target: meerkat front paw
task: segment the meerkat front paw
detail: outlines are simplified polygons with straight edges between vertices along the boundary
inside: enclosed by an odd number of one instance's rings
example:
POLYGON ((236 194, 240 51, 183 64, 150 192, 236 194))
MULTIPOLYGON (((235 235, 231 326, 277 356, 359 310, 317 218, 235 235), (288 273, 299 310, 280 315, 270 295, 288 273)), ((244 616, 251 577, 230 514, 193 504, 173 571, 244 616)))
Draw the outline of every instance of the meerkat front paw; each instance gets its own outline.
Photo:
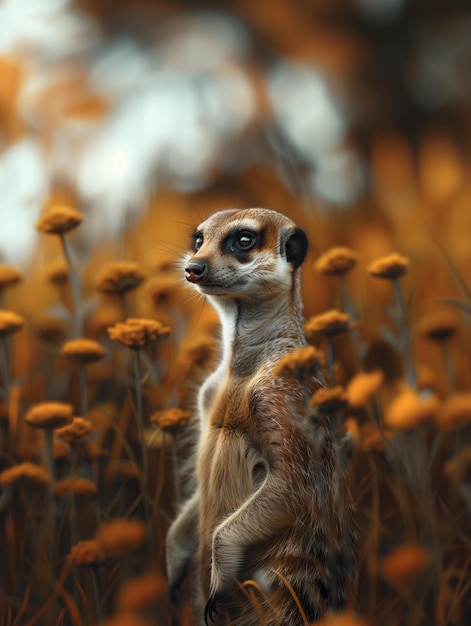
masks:
POLYGON ((213 557, 213 562, 211 576, 211 580, 209 597, 204 610, 204 616, 205 624, 208 624, 208 620, 214 621, 214 616, 217 612, 216 604, 227 595, 227 584, 223 582, 220 569, 217 567, 215 559, 213 557))
POLYGON ((234 584, 241 565, 240 551, 236 542, 230 540, 229 523, 227 520, 217 528, 213 535, 212 548, 212 553, 211 576, 210 587, 211 595, 218 594, 225 594, 230 587, 234 584))
POLYGON ((214 616, 217 612, 216 604, 227 595, 231 588, 235 583, 240 564, 239 552, 236 544, 232 542, 228 544, 227 537, 227 533, 228 527, 227 522, 223 524, 214 532, 212 546, 212 560, 209 598, 205 608, 204 615, 205 623, 208 624, 208 619, 214 621, 214 616))

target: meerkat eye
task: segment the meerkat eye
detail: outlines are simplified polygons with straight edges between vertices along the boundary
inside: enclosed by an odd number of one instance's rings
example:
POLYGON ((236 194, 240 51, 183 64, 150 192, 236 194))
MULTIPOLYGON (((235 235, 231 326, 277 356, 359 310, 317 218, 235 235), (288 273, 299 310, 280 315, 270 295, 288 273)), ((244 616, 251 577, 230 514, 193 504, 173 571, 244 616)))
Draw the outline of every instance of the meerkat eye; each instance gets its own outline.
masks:
POLYGON ((197 234, 195 234, 193 240, 194 238, 193 247, 194 251, 198 251, 201 247, 203 243, 203 238, 201 235, 197 234))
POLYGON ((249 250, 255 245, 256 241, 256 236, 251 233, 247 232, 243 232, 238 235, 235 241, 235 243, 240 249, 245 250, 249 250))

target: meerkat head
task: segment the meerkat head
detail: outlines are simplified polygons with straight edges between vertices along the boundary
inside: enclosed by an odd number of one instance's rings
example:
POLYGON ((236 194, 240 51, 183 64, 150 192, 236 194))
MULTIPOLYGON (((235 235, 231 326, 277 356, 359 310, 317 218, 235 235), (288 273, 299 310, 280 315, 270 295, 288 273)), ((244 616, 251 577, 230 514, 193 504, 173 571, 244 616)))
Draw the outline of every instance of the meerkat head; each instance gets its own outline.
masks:
POLYGON ((275 211, 260 208, 242 209, 230 209, 217 212, 200 224, 193 233, 192 248, 185 260, 185 278, 196 287, 200 293, 215 297, 243 298, 260 298, 269 299, 291 289, 293 274, 303 262, 308 248, 308 239, 303 230, 287 217, 275 211))

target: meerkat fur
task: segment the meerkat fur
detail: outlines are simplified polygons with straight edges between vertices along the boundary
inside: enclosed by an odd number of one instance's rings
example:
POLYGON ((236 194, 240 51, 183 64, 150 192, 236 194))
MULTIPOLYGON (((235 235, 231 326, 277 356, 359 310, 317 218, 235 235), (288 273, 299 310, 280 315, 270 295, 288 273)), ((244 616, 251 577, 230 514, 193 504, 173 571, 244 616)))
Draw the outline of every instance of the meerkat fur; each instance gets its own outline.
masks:
MULTIPOLYGON (((305 414, 303 389, 298 381, 274 376, 274 369, 281 358, 305 344, 299 270, 308 249, 307 235, 292 220, 273 210, 253 208, 220 210, 201 223, 194 232, 191 250, 185 258, 185 277, 218 311, 222 328, 222 356, 218 366, 201 387, 198 397, 199 438, 196 463, 196 488, 169 529, 167 537, 167 565, 170 593, 174 601, 185 576, 191 571, 194 613, 198 624, 297 626, 318 619, 327 609, 342 610, 347 602, 348 586, 354 575, 354 554, 350 499, 343 480, 340 493, 334 441, 324 441, 321 454, 314 453, 305 414), (250 599, 247 587, 251 585, 257 600, 250 599)), ((322 382, 314 377, 310 382, 313 392, 322 382)))

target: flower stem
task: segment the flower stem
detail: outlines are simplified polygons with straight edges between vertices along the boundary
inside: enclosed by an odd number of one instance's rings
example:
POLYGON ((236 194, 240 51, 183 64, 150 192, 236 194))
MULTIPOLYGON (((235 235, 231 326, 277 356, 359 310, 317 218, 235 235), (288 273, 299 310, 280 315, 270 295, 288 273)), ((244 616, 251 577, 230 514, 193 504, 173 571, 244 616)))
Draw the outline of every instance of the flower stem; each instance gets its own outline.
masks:
POLYGON ((392 280, 395 297, 397 310, 399 310, 402 335, 402 354, 404 365, 406 381, 412 387, 417 387, 417 378, 412 357, 412 338, 408 322, 406 308, 399 280, 400 279, 396 278, 392 280))
MULTIPOLYGON (((11 385, 9 361, 9 351, 8 340, 5 335, 0 335, 1 343, 0 368, 3 383, 4 399, 8 412, 9 410, 11 385)), ((5 420, 5 426, 2 425, 0 433, 1 442, 0 443, 0 450, 4 449, 6 450, 10 449, 9 436, 9 420, 5 420)))
POLYGON ((53 491, 55 479, 54 463, 53 458, 53 430, 44 430, 45 442, 45 457, 47 469, 50 476, 51 480, 48 484, 47 495, 50 530, 48 546, 48 555, 52 562, 52 551, 53 543, 55 540, 55 523, 54 512, 53 491))
POLYGON ((327 365, 327 369, 330 381, 331 384, 335 384, 334 361, 333 339, 330 337, 326 337, 326 343, 327 365))
MULTIPOLYGON (((340 282, 342 306, 346 313, 348 313, 351 323, 354 323, 356 319, 354 308, 351 300, 345 275, 340 275, 340 282)), ((354 326, 349 333, 355 366, 359 370, 361 370, 361 347, 358 327, 354 326)))
MULTIPOLYGON (((76 504, 75 495, 72 489, 70 496, 71 497, 70 504, 70 523, 71 541, 71 545, 75 545, 78 540, 77 521, 76 504)), ((75 443, 72 447, 72 476, 74 476, 76 472, 77 458, 77 449, 75 443)))
POLYGON ((79 277, 71 256, 68 244, 65 236, 61 233, 60 239, 64 255, 67 263, 72 296, 73 312, 73 337, 80 337, 82 333, 82 317, 81 294, 81 290, 79 277))
POLYGON ((11 383, 9 367, 9 357, 8 340, 5 335, 1 335, 0 338, 1 339, 2 355, 0 359, 0 365, 3 383, 4 392, 4 396, 6 404, 8 405, 10 397, 11 383))
POLYGON ((130 309, 129 300, 126 293, 124 292, 123 292, 119 294, 120 296, 121 301, 123 310, 124 319, 128 319, 130 316, 130 309))
POLYGON ((53 486, 55 479, 55 475, 53 459, 53 431, 48 429, 44 430, 45 440, 45 455, 47 470, 50 475, 51 479, 51 483, 53 486))
POLYGON ((144 424, 142 400, 140 363, 139 358, 139 350, 132 350, 133 356, 134 375, 135 381, 136 406, 138 421, 138 427, 142 451, 142 470, 143 476, 142 481, 144 497, 146 521, 150 521, 150 515, 147 490, 148 478, 147 450, 144 433, 144 424))
POLYGON ((86 420, 88 412, 87 393, 87 385, 86 368, 84 364, 80 363, 78 365, 79 376, 80 392, 80 406, 81 416, 86 420))

